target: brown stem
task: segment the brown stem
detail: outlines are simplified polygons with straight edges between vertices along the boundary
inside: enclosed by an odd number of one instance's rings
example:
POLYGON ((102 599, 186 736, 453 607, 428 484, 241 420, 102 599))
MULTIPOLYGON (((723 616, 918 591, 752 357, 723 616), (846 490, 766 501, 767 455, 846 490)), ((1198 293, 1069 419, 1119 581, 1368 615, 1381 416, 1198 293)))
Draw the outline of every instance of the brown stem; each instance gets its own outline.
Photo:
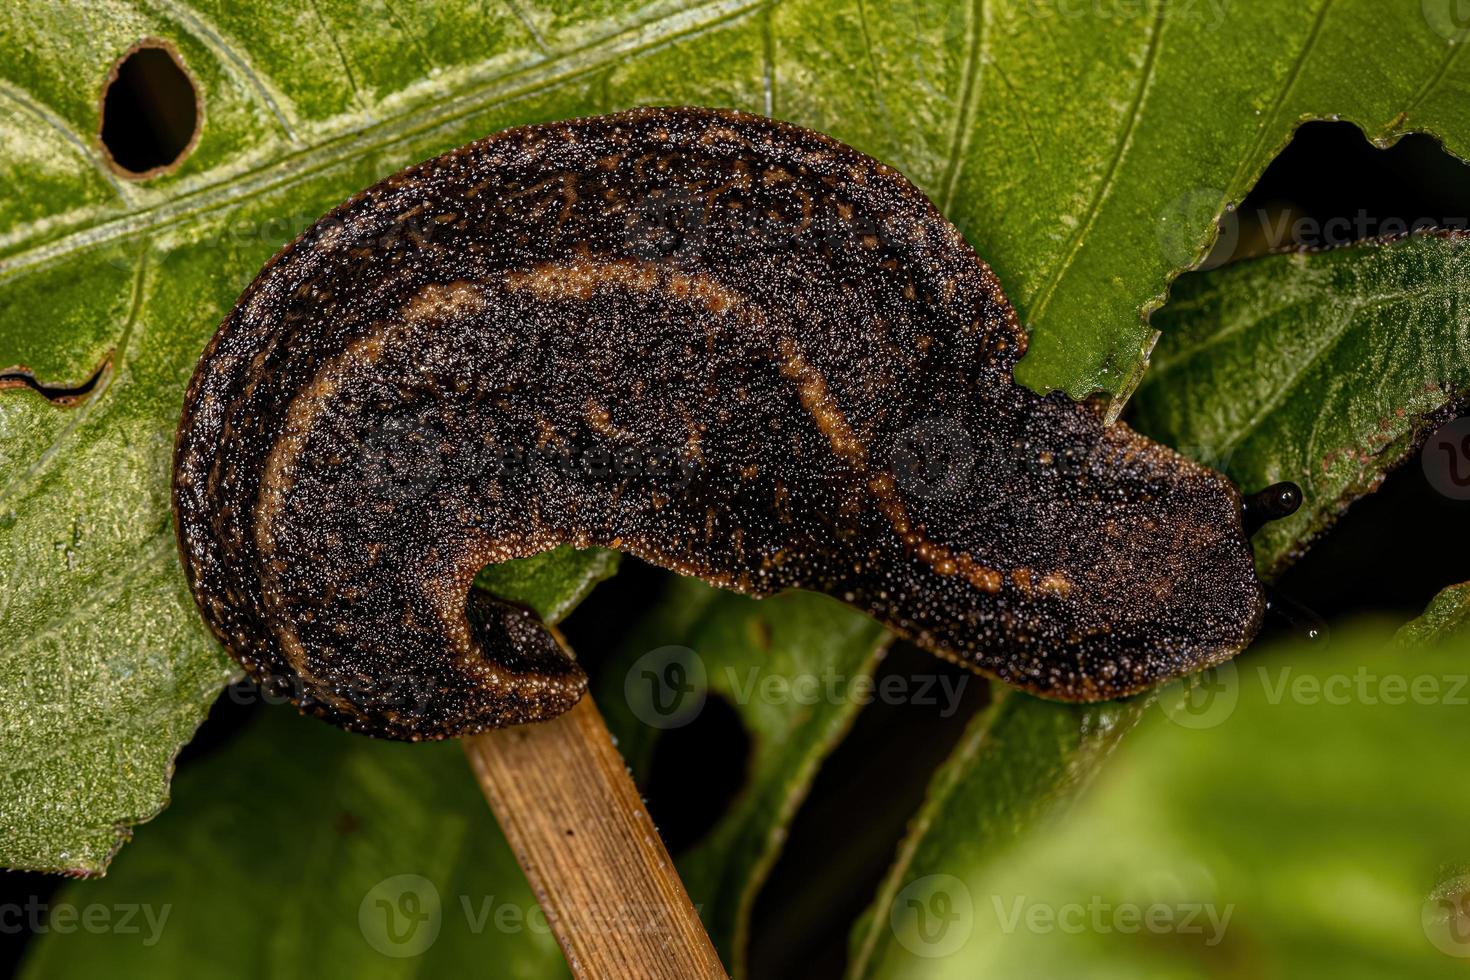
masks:
POLYGON ((465 749, 479 781, 555 933, 574 976, 610 980, 703 980, 727 976, 591 697, 584 697, 574 708, 552 721, 511 727, 464 739, 465 749))

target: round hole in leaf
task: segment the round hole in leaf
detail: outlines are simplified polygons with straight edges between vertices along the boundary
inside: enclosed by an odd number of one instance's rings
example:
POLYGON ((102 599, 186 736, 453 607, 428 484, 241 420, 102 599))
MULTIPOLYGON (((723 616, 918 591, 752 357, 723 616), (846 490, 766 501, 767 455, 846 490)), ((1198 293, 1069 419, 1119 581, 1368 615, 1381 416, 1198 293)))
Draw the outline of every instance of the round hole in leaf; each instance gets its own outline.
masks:
POLYGON ((108 163, 118 174, 131 179, 144 179, 174 170, 183 160, 198 138, 201 116, 198 91, 173 45, 154 39, 145 39, 126 52, 113 66, 104 85, 101 106, 100 139, 108 163))

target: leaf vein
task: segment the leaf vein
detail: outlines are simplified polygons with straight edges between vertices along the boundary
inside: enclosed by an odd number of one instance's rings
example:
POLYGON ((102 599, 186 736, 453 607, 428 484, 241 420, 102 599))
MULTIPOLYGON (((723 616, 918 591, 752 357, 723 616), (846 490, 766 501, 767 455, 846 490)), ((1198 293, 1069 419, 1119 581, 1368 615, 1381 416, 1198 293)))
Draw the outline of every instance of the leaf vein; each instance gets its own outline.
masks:
POLYGON ((536 45, 545 56, 551 57, 553 52, 534 23, 516 0, 504 0, 505 4, 530 35, 536 45))
MULTIPOLYGON (((1282 109, 1295 88, 1305 64, 1316 47, 1328 12, 1334 0, 1323 0, 1301 49, 1294 58, 1269 112, 1262 114, 1256 141, 1249 153, 1243 155, 1235 173, 1224 193, 1226 199, 1232 193, 1232 189, 1241 187, 1246 174, 1255 164, 1265 146, 1270 134, 1277 131, 1275 125, 1282 109)), ((1223 210, 1226 200, 1222 199, 1216 211, 1223 210)))
POLYGON ((962 165, 962 159, 968 146, 974 119, 977 114, 984 72, 988 58, 985 7, 984 0, 973 0, 967 27, 967 55, 962 80, 961 100, 955 114, 952 135, 942 184, 941 213, 950 215, 962 165))
POLYGON ((1353 331, 1363 313, 1380 308, 1394 302, 1415 298, 1425 299, 1456 295, 1461 284, 1454 282, 1439 282, 1414 290, 1402 291, 1357 301, 1347 307, 1340 323, 1310 355, 1260 406, 1258 410, 1242 428, 1228 440, 1219 452, 1227 458, 1248 437, 1256 431, 1299 385, 1311 369, 1330 353, 1353 331))
POLYGON ((29 466, 13 475, 0 486, 0 504, 7 502, 21 490, 30 485, 50 469, 60 455, 60 448, 93 413, 109 392, 121 371, 136 324, 140 318, 143 301, 148 240, 144 239, 140 245, 128 313, 116 345, 111 354, 112 362, 110 370, 82 404, 71 410, 72 417, 42 454, 29 466))
POLYGON ((1465 43, 1455 43, 1450 46, 1449 52, 1440 65, 1438 69, 1402 110, 1402 118, 1407 118, 1413 110, 1419 106, 1437 86, 1441 84, 1461 52, 1466 47, 1465 43))
POLYGON ((24 236, 0 236, 0 247, 18 246, 0 262, 0 283, 23 270, 63 259, 84 248, 169 226, 294 185, 342 163, 386 148, 485 109, 487 105, 512 101, 524 95, 588 75, 639 54, 736 19, 770 4, 771 0, 712 0, 657 20, 636 23, 558 56, 473 83, 444 99, 334 135, 301 150, 276 157, 244 173, 232 173, 196 191, 180 194, 153 206, 111 216, 27 248, 24 236))
POLYGON ((226 40, 221 32, 192 9, 170 0, 152 0, 185 25, 203 45, 222 57, 235 68, 274 118, 288 141, 298 146, 301 142, 294 124, 284 111, 272 93, 271 87, 236 45, 226 40))
POLYGON ((1154 80, 1167 5, 1160 0, 1152 27, 1141 78, 1127 117, 1127 122, 1121 133, 1102 181, 1085 217, 1071 236, 1063 256, 1043 281, 1043 286, 1037 291, 1035 303, 1030 304, 1029 318, 1033 323, 1041 318, 1062 279, 1071 268, 1104 205, 1110 196, 1123 162, 1132 146, 1142 114, 1142 110, 1154 80))
POLYGON ((57 114, 29 93, 7 81, 0 79, 0 94, 12 102, 23 111, 33 116, 52 129, 77 151, 104 179, 124 202, 132 200, 131 189, 125 186, 115 173, 103 163, 99 155, 57 114))
POLYGON ((880 113, 886 122, 889 117, 882 77, 879 72, 874 52, 867 14, 867 0, 857 0, 857 9, 860 29, 870 81, 877 99, 880 113))
POLYGON ((354 100, 363 111, 370 111, 367 104, 362 95, 350 62, 339 40, 328 21, 320 9, 319 0, 306 0, 316 18, 321 25, 324 34, 334 49, 341 64, 354 100))
POLYGON ((416 31, 412 30, 411 26, 399 17, 389 0, 381 0, 384 10, 389 18, 419 54, 422 59, 426 69, 436 68, 436 62, 424 44, 416 31))

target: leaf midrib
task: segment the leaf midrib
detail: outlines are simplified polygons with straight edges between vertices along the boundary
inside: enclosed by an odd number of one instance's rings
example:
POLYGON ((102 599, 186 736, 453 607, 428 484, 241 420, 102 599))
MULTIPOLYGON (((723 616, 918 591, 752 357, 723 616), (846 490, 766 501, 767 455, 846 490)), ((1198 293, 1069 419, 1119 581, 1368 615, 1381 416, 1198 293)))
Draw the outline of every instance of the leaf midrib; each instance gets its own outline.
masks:
POLYGON ((482 80, 468 80, 462 89, 379 120, 347 128, 296 150, 268 158, 245 172, 222 172, 212 183, 149 207, 122 212, 27 246, 46 233, 34 231, 37 222, 24 227, 19 235, 0 235, 0 284, 25 270, 53 263, 103 243, 158 231, 302 182, 334 167, 389 148, 483 110, 581 77, 650 49, 696 35, 780 2, 776 0, 712 0, 654 20, 639 22, 558 55, 482 80))

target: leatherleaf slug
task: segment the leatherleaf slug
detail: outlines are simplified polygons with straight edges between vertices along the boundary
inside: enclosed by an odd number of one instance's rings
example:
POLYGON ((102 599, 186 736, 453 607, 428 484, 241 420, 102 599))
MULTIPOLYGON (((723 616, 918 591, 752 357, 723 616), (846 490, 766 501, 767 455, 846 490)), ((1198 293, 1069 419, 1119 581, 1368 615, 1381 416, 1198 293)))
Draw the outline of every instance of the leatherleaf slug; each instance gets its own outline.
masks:
POLYGON ((1264 607, 1234 486, 1224 477, 1104 418, 1098 406, 1033 393, 1011 378, 1027 338, 992 272, 918 189, 896 171, 823 135, 741 112, 661 108, 510 129, 391 176, 326 215, 268 263, 218 329, 190 382, 176 444, 173 503, 186 576, 206 621, 251 677, 304 709, 350 730, 399 739, 444 738, 556 716, 583 695, 585 674, 535 614, 472 587, 481 567, 565 545, 610 547, 725 588, 761 597, 786 589, 818 590, 850 603, 925 649, 1048 699, 1094 700, 1118 697, 1231 658, 1257 633, 1264 607))

